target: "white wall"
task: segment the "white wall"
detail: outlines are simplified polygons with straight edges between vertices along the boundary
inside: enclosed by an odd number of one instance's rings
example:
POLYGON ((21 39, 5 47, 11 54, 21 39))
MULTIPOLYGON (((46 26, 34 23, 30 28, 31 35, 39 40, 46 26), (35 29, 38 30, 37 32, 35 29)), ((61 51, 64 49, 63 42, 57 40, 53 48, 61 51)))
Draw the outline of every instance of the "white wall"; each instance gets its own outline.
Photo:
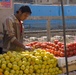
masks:
POLYGON ((14 13, 13 1, 12 4, 12 8, 8 9, 0 9, 0 47, 2 47, 2 43, 3 45, 2 40, 3 34, 2 36, 3 28, 2 23, 4 22, 5 18, 14 13))
POLYGON ((0 33, 2 29, 1 26, 2 24, 5 19, 5 18, 14 13, 13 1, 12 4, 12 8, 8 9, 0 9, 0 33))

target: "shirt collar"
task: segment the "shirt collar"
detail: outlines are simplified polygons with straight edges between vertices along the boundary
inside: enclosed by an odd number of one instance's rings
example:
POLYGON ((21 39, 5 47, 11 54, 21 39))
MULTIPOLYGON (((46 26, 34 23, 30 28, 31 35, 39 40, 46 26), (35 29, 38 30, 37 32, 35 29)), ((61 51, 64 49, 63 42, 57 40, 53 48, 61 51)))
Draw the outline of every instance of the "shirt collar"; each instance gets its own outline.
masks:
MULTIPOLYGON (((16 22, 19 23, 19 21, 16 17, 16 16, 12 14, 13 17, 16 22)), ((20 22, 23 24, 23 21, 20 22)))
POLYGON ((19 22, 15 15, 12 14, 14 20, 18 23, 19 23, 19 22))

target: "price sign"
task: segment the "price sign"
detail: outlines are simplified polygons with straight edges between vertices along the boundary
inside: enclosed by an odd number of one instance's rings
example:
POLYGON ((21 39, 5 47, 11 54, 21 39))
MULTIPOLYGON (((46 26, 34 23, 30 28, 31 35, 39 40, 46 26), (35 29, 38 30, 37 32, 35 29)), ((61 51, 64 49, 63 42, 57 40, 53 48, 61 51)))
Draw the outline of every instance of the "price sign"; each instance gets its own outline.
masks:
POLYGON ((12 8, 12 0, 0 0, 0 9, 3 9, 12 8))

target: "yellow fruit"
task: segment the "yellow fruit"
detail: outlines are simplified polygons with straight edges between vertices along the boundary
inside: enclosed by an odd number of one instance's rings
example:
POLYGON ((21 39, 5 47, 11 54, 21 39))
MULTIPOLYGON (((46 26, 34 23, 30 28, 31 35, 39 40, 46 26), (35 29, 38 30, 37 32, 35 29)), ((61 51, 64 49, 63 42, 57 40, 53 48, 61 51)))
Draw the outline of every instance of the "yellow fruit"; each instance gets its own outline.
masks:
POLYGON ((3 57, 6 57, 8 55, 5 53, 4 52, 3 57))
POLYGON ((33 69, 33 66, 32 65, 28 68, 33 69))
POLYGON ((7 62, 6 61, 2 61, 2 64, 7 64, 7 62))
POLYGON ((26 68, 27 69, 29 69, 31 67, 27 65, 26 68))
POLYGON ((9 75, 9 71, 7 69, 4 73, 4 75, 9 75))
POLYGON ((10 71, 10 68, 6 67, 6 69, 4 69, 10 71))
POLYGON ((3 72, 3 69, 0 68, 0 72, 3 72))
POLYGON ((18 75, 19 74, 19 70, 17 70, 14 72, 18 75))
POLYGON ((37 72, 35 73, 40 73, 42 71, 39 69, 35 71, 37 72))
POLYGON ((18 66, 21 66, 22 65, 22 61, 21 60, 18 62, 18 66))
POLYGON ((31 74, 35 71, 33 69, 29 69, 29 73, 31 74))
POLYGON ((5 57, 6 60, 9 60, 10 58, 7 54, 5 57))
POLYGON ((12 68, 12 63, 9 63, 7 64, 8 68, 12 68))
POLYGON ((60 69, 59 71, 59 68, 55 65, 57 65, 57 60, 52 53, 51 55, 50 53, 45 51, 46 50, 39 49, 31 52, 28 51, 20 52, 13 51, 13 52, 8 51, 8 52, 2 55, 0 55, 0 72, 4 74, 5 75, 57 75, 62 73, 60 69))
POLYGON ((10 73, 9 75, 15 75, 11 73, 10 73))
POLYGON ((44 61, 47 61, 48 59, 47 55, 46 57, 45 55, 43 58, 44 61))
POLYGON ((39 59, 36 58, 35 61, 36 64, 39 64, 40 63, 39 59))
POLYGON ((43 69, 41 69, 41 73, 44 73, 46 71, 43 69))
POLYGON ((24 72, 26 75, 29 74, 29 69, 25 69, 24 72))
POLYGON ((20 75, 22 74, 23 75, 23 71, 21 69, 19 72, 20 75))
POLYGON ((42 69, 46 69, 44 68, 47 66, 43 65, 41 67, 42 69))
POLYGON ((12 55, 12 52, 10 51, 7 52, 8 55, 12 55))
POLYGON ((13 58, 15 57, 11 57, 10 60, 10 62, 14 62, 15 59, 13 58))
POLYGON ((16 65, 11 66, 13 67, 13 70, 18 70, 18 66, 16 65))
POLYGON ((48 73, 48 69, 45 69, 45 73, 48 73))
POLYGON ((34 65, 34 69, 37 70, 39 68, 38 65, 34 65))
POLYGON ((10 73, 15 74, 15 70, 11 70, 10 73))
POLYGON ((6 69, 6 64, 2 64, 1 68, 4 69, 6 69))
POLYGON ((26 61, 22 61, 22 63, 21 64, 26 66, 27 64, 27 62, 26 61))
POLYGON ((15 61, 11 63, 14 65, 17 65, 17 62, 15 61))
POLYGON ((0 65, 2 61, 0 59, 0 65))
POLYGON ((6 60, 6 63, 10 63, 10 60, 6 60))
POLYGON ((21 70, 25 70, 25 65, 22 65, 21 68, 21 70))
POLYGON ((21 61, 20 60, 20 58, 16 57, 15 60, 17 62, 21 61))

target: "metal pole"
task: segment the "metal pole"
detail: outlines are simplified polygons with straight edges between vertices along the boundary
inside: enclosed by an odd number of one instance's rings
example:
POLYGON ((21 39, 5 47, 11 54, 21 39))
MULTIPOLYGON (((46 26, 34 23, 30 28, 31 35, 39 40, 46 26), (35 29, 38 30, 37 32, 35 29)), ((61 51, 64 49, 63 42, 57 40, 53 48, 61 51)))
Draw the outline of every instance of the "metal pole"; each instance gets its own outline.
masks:
POLYGON ((50 19, 48 19, 47 22, 47 27, 46 25, 47 29, 47 41, 50 41, 50 36, 51 38, 50 32, 51 34, 50 30, 51 28, 50 23, 50 19))
POLYGON ((69 5, 69 0, 67 0, 67 5, 69 5))
POLYGON ((67 56, 66 43, 66 29, 65 31, 66 28, 64 15, 64 9, 63 4, 63 0, 61 0, 61 4, 62 14, 62 18, 63 22, 62 20, 63 24, 63 33, 64 41, 64 45, 65 55, 66 67, 66 71, 67 75, 69 75, 68 68, 68 61, 67 56))

